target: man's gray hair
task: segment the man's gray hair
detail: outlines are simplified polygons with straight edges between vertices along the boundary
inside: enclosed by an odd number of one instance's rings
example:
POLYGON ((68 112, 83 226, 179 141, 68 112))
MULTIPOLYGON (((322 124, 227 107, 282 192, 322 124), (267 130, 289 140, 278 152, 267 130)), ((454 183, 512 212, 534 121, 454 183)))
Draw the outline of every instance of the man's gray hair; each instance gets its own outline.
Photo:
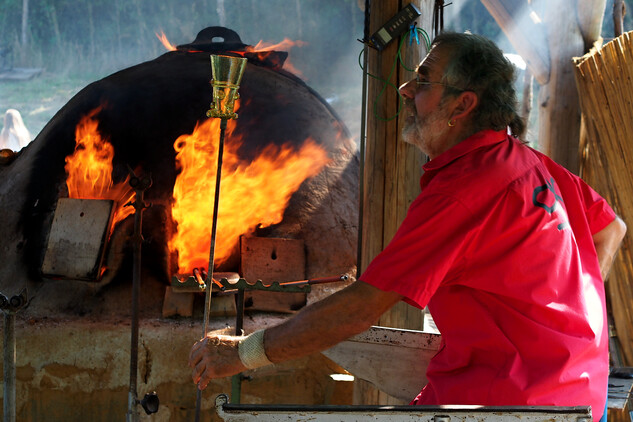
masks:
MULTIPOLYGON (((469 33, 463 33, 445 32, 438 35, 432 42, 432 46, 441 46, 442 49, 446 48, 451 56, 443 77, 442 82, 465 91, 472 91, 477 94, 479 102, 473 118, 473 130, 477 131, 485 129, 502 130, 509 126, 512 134, 519 138, 525 130, 525 124, 522 118, 518 115, 516 92, 514 88, 515 73, 514 66, 504 56, 502 51, 491 41, 484 37, 469 33)), ((459 90, 447 87, 444 95, 454 95, 459 94, 459 90)))

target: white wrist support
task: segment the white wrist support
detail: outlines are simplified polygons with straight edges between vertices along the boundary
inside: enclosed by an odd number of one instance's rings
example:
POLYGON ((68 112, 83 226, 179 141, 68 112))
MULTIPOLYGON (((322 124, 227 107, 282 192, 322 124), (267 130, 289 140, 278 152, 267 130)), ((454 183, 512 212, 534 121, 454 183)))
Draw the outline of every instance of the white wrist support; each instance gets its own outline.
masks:
POLYGON ((249 369, 253 369, 272 364, 272 362, 266 357, 264 346, 264 329, 255 332, 247 336, 238 343, 238 351, 240 359, 243 365, 249 369))

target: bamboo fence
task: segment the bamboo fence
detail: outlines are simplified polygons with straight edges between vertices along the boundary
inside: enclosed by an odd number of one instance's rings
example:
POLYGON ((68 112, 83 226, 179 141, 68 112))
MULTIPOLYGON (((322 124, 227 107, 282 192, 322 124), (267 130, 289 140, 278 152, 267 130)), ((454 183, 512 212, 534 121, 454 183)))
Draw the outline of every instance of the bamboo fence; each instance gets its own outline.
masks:
POLYGON ((582 57, 574 59, 576 80, 583 117, 580 146, 580 175, 595 189, 604 196, 628 225, 629 231, 613 266, 607 285, 607 294, 610 314, 614 321, 617 338, 622 350, 611 350, 612 361, 621 354, 621 365, 633 367, 633 260, 631 248, 631 233, 633 226, 633 32, 628 32, 582 57))

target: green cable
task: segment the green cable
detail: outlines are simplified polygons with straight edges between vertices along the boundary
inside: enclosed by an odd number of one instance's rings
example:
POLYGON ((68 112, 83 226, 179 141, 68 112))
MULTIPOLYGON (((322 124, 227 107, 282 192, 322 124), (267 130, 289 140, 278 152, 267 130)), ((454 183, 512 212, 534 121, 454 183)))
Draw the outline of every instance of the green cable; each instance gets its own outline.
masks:
MULTIPOLYGON (((398 88, 393 83, 389 82, 392 77, 398 61, 404 69, 408 71, 413 71, 416 69, 409 69, 404 65, 401 54, 401 49, 406 37, 402 37, 401 41, 400 41, 397 53, 388 76, 386 80, 374 75, 367 73, 367 75, 384 83, 384 84, 380 92, 374 101, 373 108, 374 117, 383 121, 390 121, 396 118, 400 113, 402 106, 402 101, 403 101, 398 88), (393 116, 386 118, 379 116, 377 109, 379 100, 383 95, 388 86, 393 88, 398 95, 398 107, 396 112, 393 116)), ((431 43, 428 34, 423 29, 415 27, 416 32, 421 33, 424 41, 427 52, 430 50, 430 45, 431 43)), ((359 54, 358 61, 359 59, 359 67, 364 71, 361 59, 364 49, 359 54)))
MULTIPOLYGON (((431 42, 428 35, 425 30, 416 27, 416 32, 421 33, 423 36, 424 41, 427 53, 430 49, 430 46, 431 42)), ((401 65, 405 70, 410 71, 415 71, 415 69, 410 69, 405 66, 402 60, 401 53, 401 48, 404 37, 401 41, 399 49, 398 48, 397 58, 400 62, 401 65)), ((410 33, 408 37, 411 37, 410 33)))

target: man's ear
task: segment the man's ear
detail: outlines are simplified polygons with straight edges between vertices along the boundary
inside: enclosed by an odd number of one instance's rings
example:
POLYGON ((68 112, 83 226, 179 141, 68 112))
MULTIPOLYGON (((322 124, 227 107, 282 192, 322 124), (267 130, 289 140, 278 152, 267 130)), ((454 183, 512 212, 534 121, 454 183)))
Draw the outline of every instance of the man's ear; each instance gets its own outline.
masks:
POLYGON ((463 91, 457 98, 454 103, 455 105, 453 111, 451 115, 451 120, 456 120, 463 119, 468 117, 472 117, 474 111, 478 104, 478 97, 476 93, 472 91, 463 91))

